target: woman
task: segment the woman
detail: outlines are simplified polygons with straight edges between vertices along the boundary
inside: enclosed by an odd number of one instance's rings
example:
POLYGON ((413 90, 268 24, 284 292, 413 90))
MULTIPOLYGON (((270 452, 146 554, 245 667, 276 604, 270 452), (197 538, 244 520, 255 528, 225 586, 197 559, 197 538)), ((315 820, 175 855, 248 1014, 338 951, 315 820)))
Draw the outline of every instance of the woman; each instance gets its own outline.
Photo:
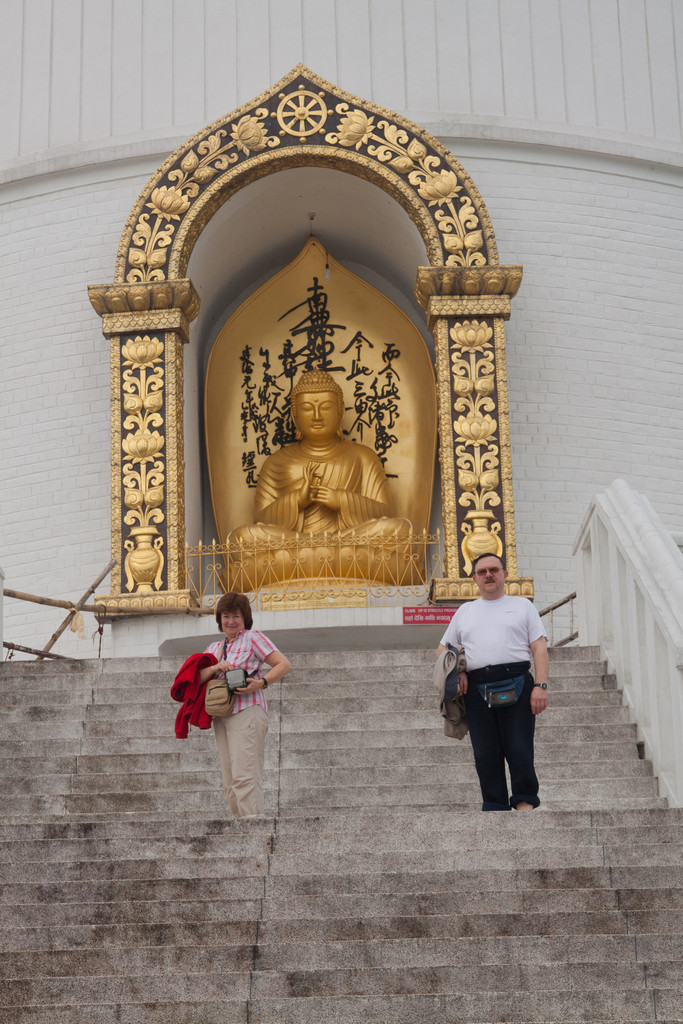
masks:
POLYGON ((264 690, 291 672, 290 662, 264 634, 252 629, 253 621, 249 599, 243 594, 231 592, 222 596, 216 606, 216 622, 226 637, 209 645, 205 652, 215 655, 218 663, 201 669, 200 678, 203 683, 234 668, 245 669, 247 676, 246 685, 239 688, 230 715, 212 719, 221 768, 223 785, 231 809, 235 817, 252 817, 264 814, 263 777, 265 739, 268 728, 267 707, 264 690))

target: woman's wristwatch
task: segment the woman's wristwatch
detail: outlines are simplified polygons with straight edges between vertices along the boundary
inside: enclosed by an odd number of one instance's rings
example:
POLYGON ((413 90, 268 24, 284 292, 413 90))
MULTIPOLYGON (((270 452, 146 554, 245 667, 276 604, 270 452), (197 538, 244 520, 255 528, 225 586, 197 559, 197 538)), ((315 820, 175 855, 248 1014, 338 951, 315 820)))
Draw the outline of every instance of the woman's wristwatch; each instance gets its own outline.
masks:
POLYGON ((267 677, 261 677, 261 680, 263 684, 263 689, 266 689, 268 686, 268 682, 266 678, 267 677))

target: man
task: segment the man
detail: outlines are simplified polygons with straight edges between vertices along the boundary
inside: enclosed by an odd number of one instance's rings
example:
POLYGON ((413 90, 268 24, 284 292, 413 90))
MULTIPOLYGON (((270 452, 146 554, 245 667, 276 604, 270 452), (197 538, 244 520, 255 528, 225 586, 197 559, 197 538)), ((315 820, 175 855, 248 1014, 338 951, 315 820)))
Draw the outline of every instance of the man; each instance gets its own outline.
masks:
POLYGON ((547 637, 537 611, 528 599, 504 595, 506 573, 502 558, 486 553, 473 562, 473 577, 482 597, 462 605, 454 615, 442 639, 436 655, 441 654, 449 643, 464 647, 468 672, 460 674, 460 691, 464 696, 468 723, 483 799, 482 810, 531 810, 539 805, 537 776, 534 767, 533 741, 536 715, 546 710, 548 669, 547 637), (515 703, 510 693, 509 704, 488 705, 489 695, 495 683, 499 686, 514 682, 515 703), (505 771, 505 761, 510 770, 511 792, 509 796, 505 771), (531 657, 534 663, 535 680, 529 672, 531 657))

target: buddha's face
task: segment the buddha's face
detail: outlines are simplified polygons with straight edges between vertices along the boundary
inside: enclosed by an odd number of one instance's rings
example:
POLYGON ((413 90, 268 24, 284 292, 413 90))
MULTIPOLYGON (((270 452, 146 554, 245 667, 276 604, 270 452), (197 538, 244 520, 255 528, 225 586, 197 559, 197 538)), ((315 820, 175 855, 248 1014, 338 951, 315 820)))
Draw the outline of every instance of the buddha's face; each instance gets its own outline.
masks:
POLYGON ((314 393, 302 393, 295 399, 295 422, 303 438, 321 441, 329 440, 336 436, 340 425, 339 405, 336 394, 332 392, 318 392, 314 393))

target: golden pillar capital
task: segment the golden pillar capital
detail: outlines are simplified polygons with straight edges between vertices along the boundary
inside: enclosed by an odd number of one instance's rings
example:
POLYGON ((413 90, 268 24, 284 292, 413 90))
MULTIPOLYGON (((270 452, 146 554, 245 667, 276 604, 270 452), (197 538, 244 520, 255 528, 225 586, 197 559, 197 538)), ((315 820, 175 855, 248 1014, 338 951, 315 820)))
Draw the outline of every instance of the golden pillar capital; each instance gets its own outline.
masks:
POLYGON ((111 361, 112 511, 112 554, 118 563, 112 574, 112 594, 102 599, 111 611, 134 613, 147 606, 175 610, 193 603, 185 585, 185 528, 183 414, 183 347, 189 337, 189 324, 199 311, 199 298, 190 280, 92 286, 87 289, 92 306, 102 318, 103 334, 110 339, 111 361))
POLYGON ((185 344, 189 338, 189 324, 199 311, 199 298, 190 280, 180 280, 138 284, 89 285, 88 294, 92 306, 102 318, 103 333, 108 337, 134 331, 175 330, 185 344))
POLYGON ((471 577, 472 562, 479 554, 490 553, 503 557, 508 571, 507 593, 533 598, 533 580, 517 576, 504 328, 504 320, 510 317, 510 301, 519 288, 522 276, 521 266, 419 268, 416 280, 416 296, 428 315, 428 326, 434 335, 437 384, 444 539, 446 577, 432 582, 431 599, 448 602, 477 598, 479 593, 471 577))
POLYGON ((424 267, 417 270, 415 289, 417 299, 428 315, 428 326, 431 332, 440 317, 471 317, 484 316, 509 318, 511 301, 521 284, 523 268, 517 265, 507 266, 486 266, 479 267, 424 267))
POLYGON ((515 296, 521 283, 524 268, 520 265, 499 266, 484 265, 468 267, 451 266, 445 267, 420 267, 417 271, 415 289, 416 296, 422 307, 427 308, 428 299, 432 296, 452 297, 506 295, 511 299, 515 296))

